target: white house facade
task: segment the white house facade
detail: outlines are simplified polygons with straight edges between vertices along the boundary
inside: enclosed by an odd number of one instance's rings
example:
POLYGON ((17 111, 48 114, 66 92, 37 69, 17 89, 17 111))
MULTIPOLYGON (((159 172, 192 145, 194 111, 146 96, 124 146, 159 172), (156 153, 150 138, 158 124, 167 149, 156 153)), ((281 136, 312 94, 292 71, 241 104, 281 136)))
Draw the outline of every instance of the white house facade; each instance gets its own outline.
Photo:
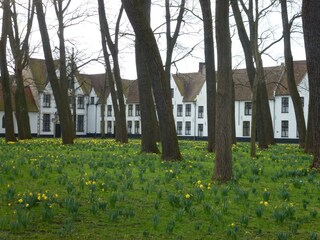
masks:
MULTIPOLYGON (((102 132, 102 120, 106 123, 104 131, 108 137, 114 134, 116 122, 109 89, 105 74, 75 74, 73 90, 69 90, 70 102, 70 108, 73 115, 76 110, 75 126, 77 136, 88 136, 93 137, 100 136, 102 132), (105 101, 104 119, 102 119, 102 105, 105 101)), ((198 72, 193 73, 173 74, 170 81, 172 98, 173 114, 175 119, 177 134, 180 137, 196 139, 207 137, 207 92, 205 78, 205 65, 200 63, 198 72)), ((60 137, 61 133, 60 123, 54 98, 50 83, 47 82, 44 60, 33 59, 30 64, 30 69, 25 74, 29 79, 33 79, 34 84, 28 83, 31 92, 34 99, 33 110, 29 112, 32 134, 38 136, 47 136, 60 137)), ((288 89, 286 79, 285 66, 265 67, 265 76, 275 139, 297 139, 299 135, 297 129, 292 101, 288 89)), ((245 69, 234 70, 233 76, 235 87, 235 102, 234 107, 236 138, 249 139, 251 128, 252 95, 245 69)), ((127 129, 129 136, 139 136, 141 132, 141 123, 138 84, 136 80, 122 80, 123 91, 126 107, 126 113, 127 129)), ((294 61, 296 82, 302 102, 306 121, 308 116, 309 90, 308 85, 308 79, 305 61, 294 61)), ((0 134, 4 135, 3 111, 0 98, 0 115, 1 123, 0 134)))

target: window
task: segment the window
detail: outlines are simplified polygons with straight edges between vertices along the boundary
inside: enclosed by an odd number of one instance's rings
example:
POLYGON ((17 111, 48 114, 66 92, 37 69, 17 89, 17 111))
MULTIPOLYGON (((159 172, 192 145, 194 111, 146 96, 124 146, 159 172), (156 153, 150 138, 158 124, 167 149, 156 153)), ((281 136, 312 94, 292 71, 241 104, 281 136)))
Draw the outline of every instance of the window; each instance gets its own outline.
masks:
POLYGON ((77 132, 84 132, 84 115, 78 115, 77 118, 77 132))
POLYGON ((5 128, 5 114, 2 119, 2 128, 5 128))
POLYGON ((128 106, 128 116, 133 116, 133 106, 134 105, 130 104, 128 106))
POLYGON ((185 124, 185 135, 191 135, 191 122, 189 121, 188 120, 185 124))
POLYGON ((198 136, 201 137, 203 136, 203 124, 198 124, 198 136))
POLYGON ((174 98, 174 90, 175 89, 171 88, 171 98, 174 98))
POLYGON ((288 137, 289 127, 289 121, 281 121, 281 137, 288 137))
POLYGON ((50 132, 51 130, 50 115, 51 114, 43 114, 43 124, 42 128, 43 132, 50 132))
POLYGON ((177 107, 177 117, 182 117, 183 113, 183 105, 182 104, 178 104, 177 107))
POLYGON ((198 109, 198 118, 203 118, 204 108, 203 106, 199 106, 198 109))
POLYGON ((93 105, 95 101, 95 97, 91 97, 90 100, 90 104, 93 105))
POLYGON ((250 102, 245 102, 245 115, 252 115, 252 103, 250 102))
POLYGON ((107 116, 111 117, 112 115, 112 105, 107 105, 107 116))
POLYGON ((177 135, 182 135, 182 123, 183 122, 179 121, 177 123, 177 135))
POLYGON ((250 122, 248 121, 243 121, 243 136, 246 137, 250 136, 250 122))
POLYGON ((140 130, 140 122, 139 121, 135 121, 135 134, 139 134, 140 133, 139 128, 140 130))
POLYGON ((289 98, 287 97, 282 97, 282 105, 281 112, 284 113, 288 113, 289 111, 289 98))
POLYGON ((185 112, 185 116, 191 116, 191 104, 186 104, 185 108, 186 114, 185 112))
POLYGON ((128 134, 131 134, 132 132, 132 121, 128 121, 128 127, 127 125, 128 129, 128 134))
POLYGON ((107 133, 110 133, 108 134, 112 133, 112 121, 107 121, 107 133))
POLYGON ((304 109, 304 97, 300 97, 301 101, 302 109, 304 109))
POLYGON ((51 106, 51 95, 49 94, 44 94, 43 97, 43 107, 46 108, 50 108, 51 106))
POLYGON ((77 101, 78 109, 84 109, 84 96, 78 96, 77 101))
POLYGON ((136 104, 135 111, 135 116, 140 116, 140 105, 138 104, 136 104))

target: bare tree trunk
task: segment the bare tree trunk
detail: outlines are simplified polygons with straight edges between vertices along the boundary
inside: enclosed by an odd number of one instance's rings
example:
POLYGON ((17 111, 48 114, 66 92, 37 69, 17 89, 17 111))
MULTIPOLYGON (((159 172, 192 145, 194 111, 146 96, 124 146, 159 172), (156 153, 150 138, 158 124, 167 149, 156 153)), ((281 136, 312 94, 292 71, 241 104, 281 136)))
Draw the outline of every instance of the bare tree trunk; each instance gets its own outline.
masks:
POLYGON ((144 54, 147 58, 149 74, 153 76, 152 81, 152 85, 156 103, 160 127, 162 150, 162 160, 181 160, 181 154, 179 148, 172 108, 171 94, 170 89, 167 83, 159 50, 154 36, 147 19, 144 14, 141 4, 134 3, 130 0, 121 0, 125 9, 130 22, 135 32, 137 40, 144 43, 144 54))
MULTIPOLYGON (((245 55, 246 67, 250 85, 253 93, 256 71, 253 59, 254 59, 253 46, 254 42, 258 41, 258 32, 254 29, 258 27, 256 22, 253 18, 253 9, 252 0, 250 0, 250 4, 249 9, 245 9, 249 19, 250 35, 250 39, 245 28, 237 0, 231 0, 231 5, 233 10, 234 16, 236 22, 238 33, 245 55)), ((258 136, 259 146, 261 148, 267 148, 269 144, 275 144, 274 138, 273 131, 269 131, 273 129, 272 121, 265 82, 259 81, 257 88, 256 111, 257 116, 256 119, 256 124, 258 136)), ((261 63, 262 69, 263 67, 261 63)))
POLYGON ((287 76, 288 86, 291 96, 293 103, 296 119, 297 126, 299 134, 299 147, 304 148, 306 137, 306 127, 304 115, 300 96, 296 85, 294 73, 293 59, 291 50, 290 33, 290 26, 288 21, 287 4, 287 0, 280 0, 281 4, 282 22, 283 26, 284 44, 284 50, 286 69, 287 76))
MULTIPOLYGON (((136 54, 136 62, 138 81, 139 95, 139 99, 141 114, 141 127, 142 131, 141 140, 141 151, 143 152, 156 153, 160 152, 157 146, 157 140, 159 137, 159 128, 155 108, 152 92, 151 80, 152 76, 149 75, 147 60, 143 50, 144 46, 144 43, 139 41, 139 39, 136 39, 136 48, 135 46, 136 54)), ((150 23, 150 10, 151 0, 143 0, 143 6, 145 15, 150 23)))
POLYGON ((74 140, 74 129, 70 111, 67 92, 64 91, 59 82, 59 80, 56 74, 56 70, 52 55, 51 47, 45 19, 41 0, 36 0, 34 1, 36 8, 38 21, 41 35, 43 48, 48 76, 53 92, 57 106, 57 108, 61 125, 62 135, 62 140, 63 144, 73 144, 74 140))
POLYGON ((10 78, 7 66, 6 51, 7 41, 7 37, 9 33, 11 24, 10 15, 10 0, 4 0, 2 3, 3 11, 2 26, 2 30, 0 44, 0 65, 2 85, 3 97, 4 102, 5 124, 5 136, 6 142, 17 142, 16 138, 14 134, 14 130, 13 113, 11 97, 10 78))
POLYGON ((203 18, 204 37, 205 51, 206 73, 207 100, 207 113, 208 135, 208 145, 207 147, 209 152, 213 152, 215 148, 215 128, 216 96, 216 78, 215 67, 214 50, 213 27, 212 18, 211 5, 210 1, 206 0, 200 0, 200 2, 203 18))
MULTIPOLYGON (((104 45, 104 49, 105 60, 109 57, 107 52, 106 43, 110 50, 113 59, 114 73, 108 76, 109 80, 111 75, 114 80, 118 91, 111 90, 111 96, 113 93, 117 103, 115 106, 115 101, 113 101, 113 106, 115 110, 116 123, 116 140, 122 143, 128 143, 128 137, 126 125, 126 121, 125 106, 121 79, 119 62, 118 55, 118 43, 119 27, 123 9, 121 6, 116 25, 115 38, 115 42, 112 41, 110 32, 106 16, 104 2, 103 0, 98 0, 99 10, 99 16, 101 29, 102 39, 104 45)), ((109 60, 106 61, 107 69, 111 71, 111 65, 109 60)))
POLYGON ((217 54, 218 58, 217 85, 216 108, 217 112, 216 117, 216 127, 215 131, 216 145, 215 151, 216 153, 216 157, 214 171, 213 180, 219 180, 225 182, 232 178, 232 135, 230 130, 232 129, 232 75, 231 56, 231 41, 229 25, 229 1, 216 0, 216 32, 217 54))
POLYGON ((312 107, 313 107, 309 101, 308 114, 307 128, 306 135, 305 146, 304 151, 307 153, 312 154, 313 152, 313 133, 312 120, 311 116, 312 112, 312 107))
POLYGON ((309 81, 310 103, 313 106, 311 110, 311 116, 313 135, 313 162, 311 167, 319 169, 320 167, 320 93, 320 44, 319 46, 320 38, 320 14, 319 16, 320 2, 318 1, 309 1, 303 0, 302 11, 302 15, 304 35, 306 55, 308 75, 309 81))
POLYGON ((21 33, 19 32, 18 15, 16 8, 16 4, 14 1, 12 4, 13 11, 11 11, 12 20, 13 24, 13 29, 11 26, 10 29, 9 36, 12 53, 14 58, 15 66, 15 76, 17 87, 15 96, 16 108, 16 115, 18 130, 18 135, 19 139, 30 139, 32 138, 31 134, 30 123, 28 112, 25 90, 22 73, 23 69, 27 66, 29 57, 29 38, 32 26, 34 13, 34 4, 29 0, 27 11, 28 11, 27 18, 26 35, 21 43, 21 33))

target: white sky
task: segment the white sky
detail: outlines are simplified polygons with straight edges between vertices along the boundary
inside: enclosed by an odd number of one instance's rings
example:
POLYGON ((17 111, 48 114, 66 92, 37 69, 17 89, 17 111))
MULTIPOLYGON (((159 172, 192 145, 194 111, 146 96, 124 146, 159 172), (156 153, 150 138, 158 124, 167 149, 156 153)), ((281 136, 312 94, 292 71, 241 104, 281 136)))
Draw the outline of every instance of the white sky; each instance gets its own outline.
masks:
MULTIPOLYGON (((69 27, 65 31, 66 42, 70 52, 72 44, 79 57, 84 59, 95 58, 99 55, 102 56, 101 47, 99 25, 97 14, 97 0, 74 0, 71 7, 74 9, 77 5, 84 4, 84 8, 76 12, 83 12, 94 16, 86 18, 85 22, 69 27)), ((202 22, 190 14, 186 15, 186 23, 181 30, 183 33, 178 39, 178 49, 175 53, 174 58, 179 58, 187 52, 193 47, 198 44, 190 55, 177 64, 177 68, 173 67, 171 72, 194 72, 198 71, 199 62, 204 61, 203 39, 202 22)), ((121 37, 119 41, 119 45, 121 74, 123 78, 132 79, 136 79, 135 64, 134 45, 131 27, 124 12, 120 32, 128 34, 121 37)), ((151 17, 153 30, 166 21, 164 9, 158 5, 164 5, 164 0, 152 0, 155 4, 152 8, 151 17)), ((262 31, 271 27, 275 29, 273 34, 275 39, 281 34, 282 28, 280 12, 274 12, 272 16, 261 23, 262 31)), ((268 53, 271 55, 274 60, 267 56, 263 58, 265 66, 276 65, 283 62, 283 43, 281 42, 272 47, 268 53)), ((241 46, 234 28, 232 28, 230 33, 235 35, 232 39, 233 47, 233 63, 234 67, 238 66, 244 68, 244 60, 241 46)), ((120 0, 105 0, 107 18, 112 32, 114 27, 119 8, 120 0)), ((52 49, 58 46, 54 10, 49 2, 47 12, 47 23, 51 30, 50 33, 52 43, 51 45, 52 49)), ((294 60, 301 60, 305 59, 302 34, 293 34, 292 47, 294 60)), ((80 70, 84 73, 99 73, 104 72, 104 67, 102 63, 91 63, 80 70)), ((40 42, 40 35, 37 29, 37 19, 35 15, 34 28, 31 40, 31 45, 36 47, 40 42)), ((165 34, 155 34, 164 60, 165 57, 165 34)), ((197 0, 188 0, 186 5, 190 8, 195 5, 194 13, 201 15, 200 8, 197 0)), ((31 56, 36 57, 43 58, 42 51, 42 47, 38 45, 37 52, 31 56)), ((159 29, 158 32, 162 31, 164 33, 164 29, 159 29)), ((174 29, 174 24, 171 29, 174 29)), ((231 25, 233 20, 231 18, 231 25)))

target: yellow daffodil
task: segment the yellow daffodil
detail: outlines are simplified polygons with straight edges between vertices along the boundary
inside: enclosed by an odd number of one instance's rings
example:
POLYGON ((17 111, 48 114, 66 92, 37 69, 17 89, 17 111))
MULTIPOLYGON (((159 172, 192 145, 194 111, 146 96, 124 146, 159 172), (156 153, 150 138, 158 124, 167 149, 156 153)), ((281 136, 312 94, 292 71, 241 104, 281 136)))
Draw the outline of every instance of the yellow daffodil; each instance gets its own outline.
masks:
POLYGON ((186 199, 190 199, 191 195, 190 194, 186 194, 185 197, 186 199))
POLYGON ((23 201, 24 200, 20 198, 18 201, 18 203, 22 203, 23 201))

